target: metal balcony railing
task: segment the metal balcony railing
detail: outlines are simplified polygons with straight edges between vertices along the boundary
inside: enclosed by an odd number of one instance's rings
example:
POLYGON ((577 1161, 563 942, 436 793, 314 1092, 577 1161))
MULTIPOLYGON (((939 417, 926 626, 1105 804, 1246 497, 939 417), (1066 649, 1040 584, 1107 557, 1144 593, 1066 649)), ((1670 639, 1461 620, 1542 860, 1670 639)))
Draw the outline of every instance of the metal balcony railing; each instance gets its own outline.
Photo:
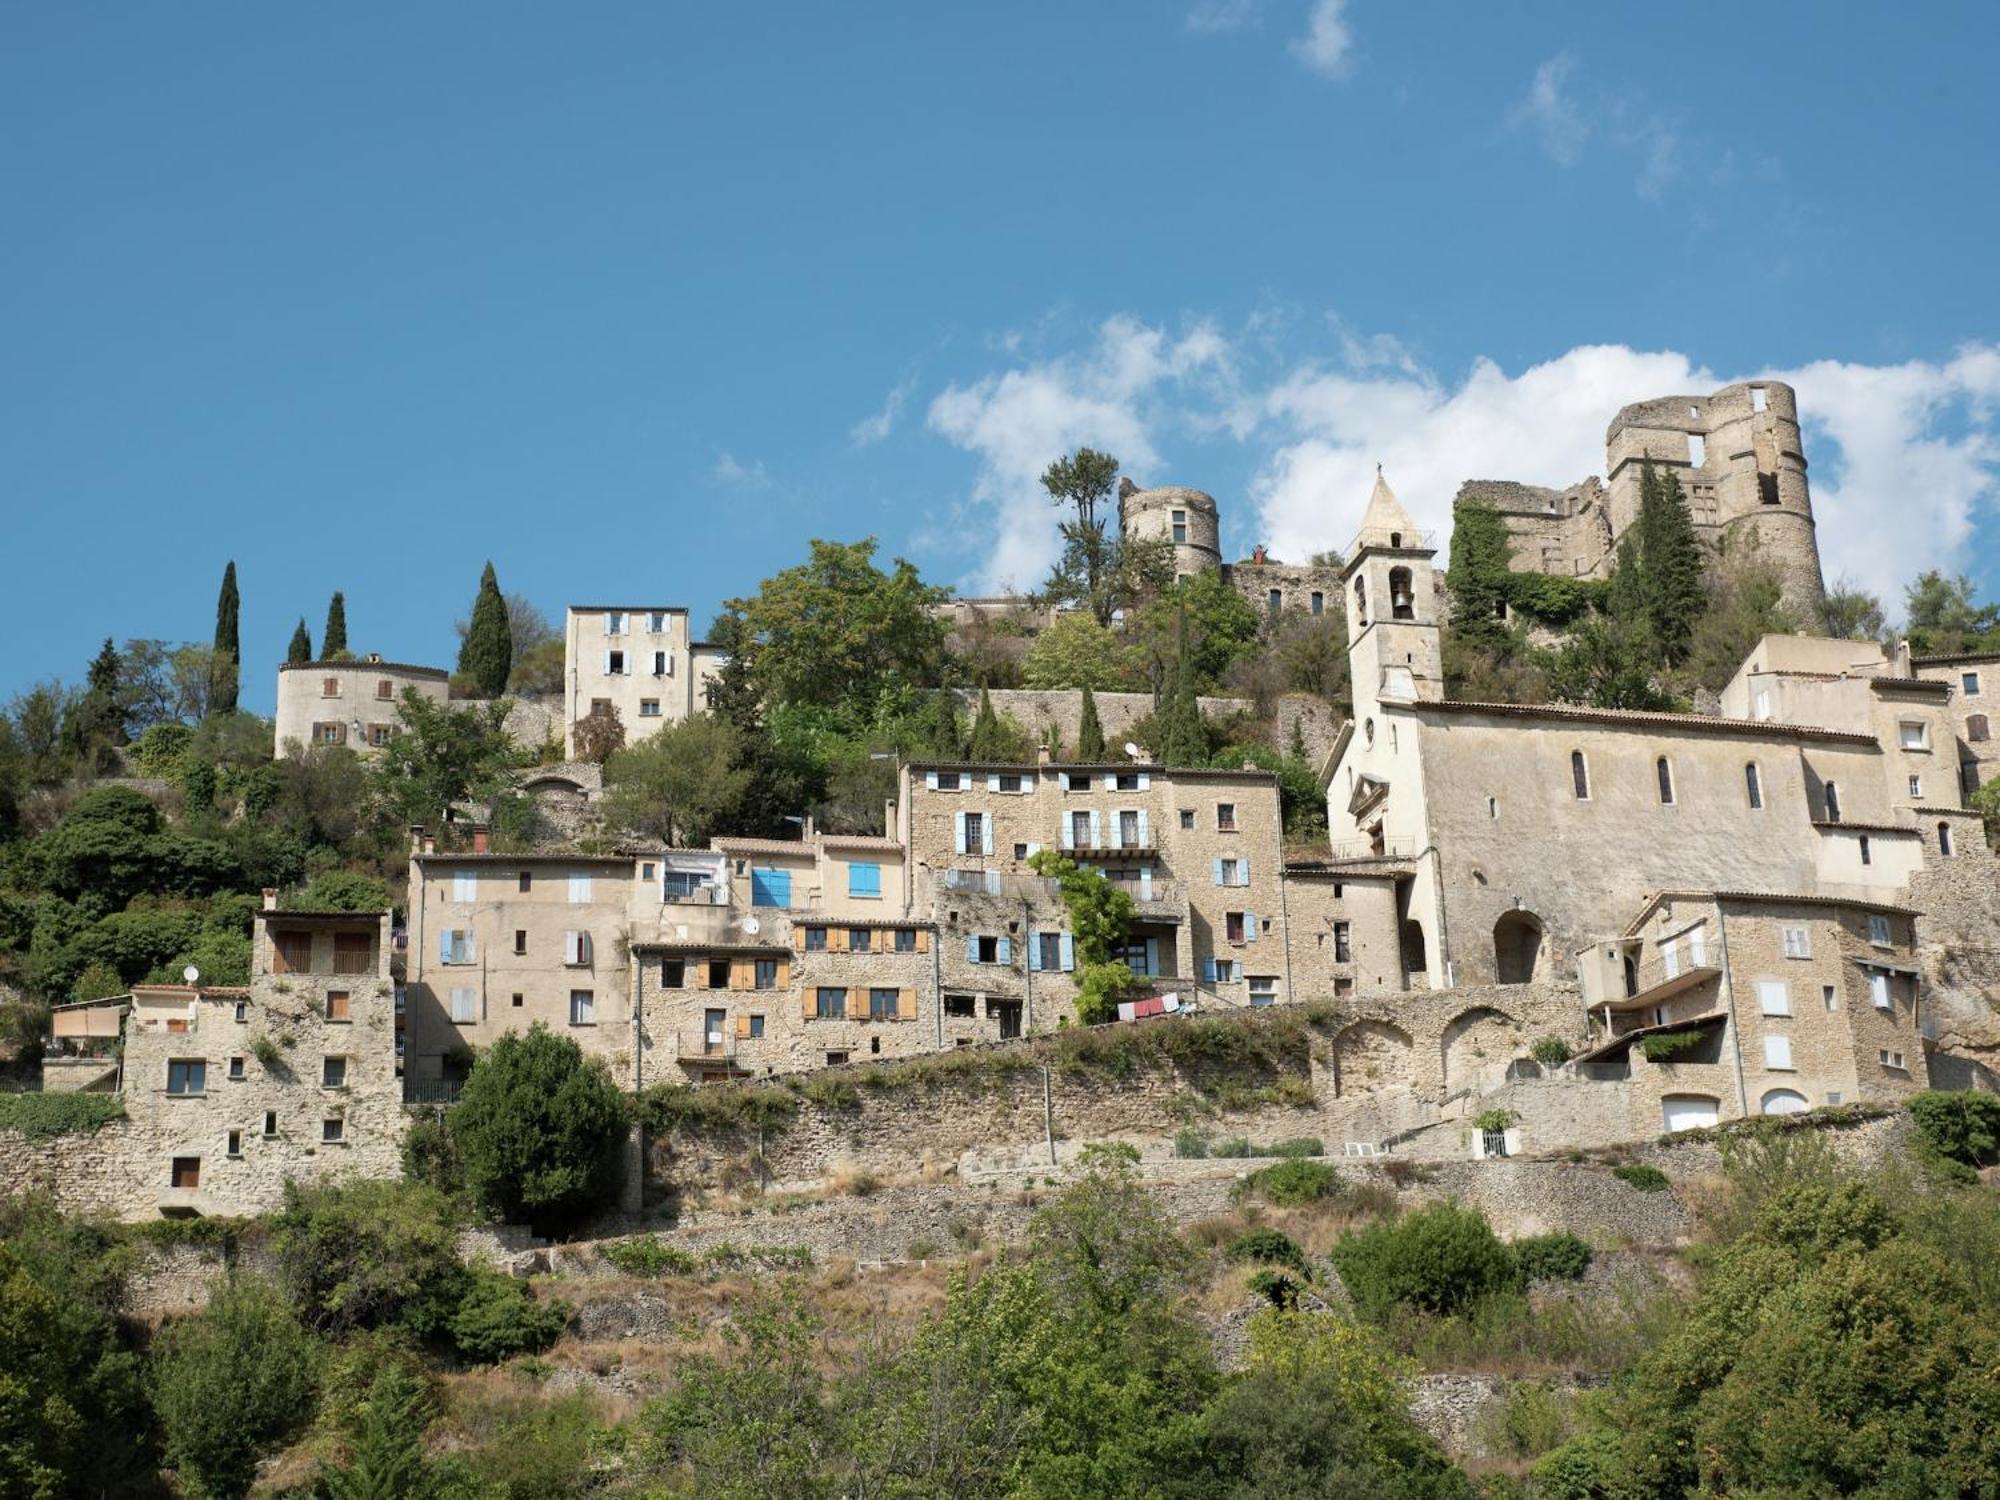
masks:
POLYGON ((730 1061, 736 1057, 738 1039, 731 1033, 710 1033, 700 1029, 676 1031, 676 1059, 686 1061, 730 1061))
POLYGON ((1334 861, 1376 859, 1414 859, 1420 853, 1419 840, 1413 836, 1393 836, 1378 841, 1364 840, 1350 840, 1335 842, 1330 847, 1330 857, 1334 861))
POLYGON ((441 1105, 455 1103, 461 1095, 465 1080, 457 1079, 415 1080, 406 1077, 404 1081, 403 1100, 406 1105, 441 1105))

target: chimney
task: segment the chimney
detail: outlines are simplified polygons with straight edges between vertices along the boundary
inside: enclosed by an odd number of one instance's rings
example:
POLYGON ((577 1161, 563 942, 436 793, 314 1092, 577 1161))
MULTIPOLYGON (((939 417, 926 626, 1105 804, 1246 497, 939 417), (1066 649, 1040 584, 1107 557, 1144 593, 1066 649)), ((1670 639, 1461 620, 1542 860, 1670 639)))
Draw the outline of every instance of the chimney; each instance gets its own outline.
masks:
POLYGON ((1052 757, 1050 747, 1047 741, 1043 740, 1036 746, 1036 759, 1038 767, 1050 764, 1052 757))
POLYGON ((474 824, 471 828, 471 852, 475 854, 484 854, 490 851, 490 828, 483 824, 474 824))
POLYGON ((1907 638, 1898 639, 1895 654, 1895 676, 1902 678, 1914 678, 1913 660, 1911 647, 1907 638))
POLYGON ((1267 563, 1267 552, 1264 544, 1258 542, 1253 550, 1252 560, 1255 565, 1262 566, 1267 563))
POLYGON ((801 819, 801 841, 809 843, 814 839, 816 831, 814 817, 809 813, 801 819))
POLYGON ((422 852, 426 855, 432 855, 436 853, 436 839, 434 835, 425 834, 422 843, 422 852))
POLYGON ((897 837, 897 809, 898 805, 896 799, 889 799, 885 801, 884 819, 884 836, 892 838, 897 837))
POLYGON ((424 851, 424 843, 425 829, 423 824, 413 824, 408 826, 409 840, 409 853, 414 856, 424 851))
POLYGON ((278 888, 262 888, 262 910, 272 911, 277 909, 279 893, 278 888))

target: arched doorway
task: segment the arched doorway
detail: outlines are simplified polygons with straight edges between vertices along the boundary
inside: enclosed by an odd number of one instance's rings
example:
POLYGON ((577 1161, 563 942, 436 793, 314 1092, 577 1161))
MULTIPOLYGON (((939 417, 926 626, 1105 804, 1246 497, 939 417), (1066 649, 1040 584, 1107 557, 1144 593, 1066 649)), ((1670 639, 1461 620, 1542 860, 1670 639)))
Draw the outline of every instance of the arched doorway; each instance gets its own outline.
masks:
POLYGON ((1406 1032, 1384 1021, 1359 1021, 1339 1032, 1333 1044, 1337 1094, 1344 1097, 1350 1094, 1411 1086, 1413 1042, 1406 1032))
POLYGON ((1445 1028, 1442 1041, 1442 1081, 1447 1092, 1475 1085, 1482 1073, 1492 1072, 1496 1081, 1518 1050, 1518 1025, 1512 1018, 1490 1007, 1479 1007, 1462 1013, 1445 1028))
POLYGON ((1531 982, 1537 977, 1543 946, 1543 926, 1534 914, 1524 910, 1514 910, 1501 914, 1494 929, 1495 975, 1500 984, 1523 984, 1531 982))
POLYGON ((1766 1115, 1781 1115, 1803 1113, 1811 1107, 1805 1096, 1794 1090, 1780 1088, 1767 1091, 1760 1100, 1760 1111, 1766 1115))

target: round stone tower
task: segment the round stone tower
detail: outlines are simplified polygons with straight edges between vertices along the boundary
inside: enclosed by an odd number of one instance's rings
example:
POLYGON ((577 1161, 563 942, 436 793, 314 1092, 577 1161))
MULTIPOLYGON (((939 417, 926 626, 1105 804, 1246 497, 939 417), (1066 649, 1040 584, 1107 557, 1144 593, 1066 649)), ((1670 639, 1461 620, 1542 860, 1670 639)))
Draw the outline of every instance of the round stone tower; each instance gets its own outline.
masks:
POLYGON ((1805 630, 1817 629, 1824 605, 1824 589, 1794 389, 1778 381, 1753 381, 1726 387, 1709 395, 1659 398, 1622 408, 1608 429, 1609 509, 1614 535, 1621 536, 1637 517, 1643 461, 1678 472, 1693 520, 1704 540, 1734 556, 1753 556, 1771 565, 1782 580, 1785 602, 1805 630))
POLYGON ((1140 489, 1129 479, 1123 479, 1119 491, 1121 532, 1127 539, 1169 542, 1172 546, 1174 576, 1177 580, 1221 565, 1218 508, 1213 496, 1195 489, 1175 486, 1140 489))

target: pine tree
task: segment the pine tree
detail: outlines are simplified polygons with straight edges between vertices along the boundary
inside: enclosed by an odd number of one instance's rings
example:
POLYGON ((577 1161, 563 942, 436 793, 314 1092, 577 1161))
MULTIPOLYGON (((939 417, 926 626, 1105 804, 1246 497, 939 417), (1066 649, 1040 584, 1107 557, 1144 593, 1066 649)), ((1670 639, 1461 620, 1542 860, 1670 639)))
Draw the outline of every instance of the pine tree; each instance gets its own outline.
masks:
POLYGON ((466 636, 458 656, 457 671, 471 678, 481 696, 495 699, 505 692, 512 665, 512 632, 494 568, 489 559, 485 565, 466 636))
POLYGON ((1082 691, 1082 697, 1076 757, 1082 763, 1098 763, 1105 759, 1106 744, 1093 692, 1087 685, 1082 691))
POLYGON ((330 599, 322 641, 322 651, 325 659, 334 660, 344 658, 348 653, 344 598, 343 592, 335 591, 330 599))
POLYGON ((302 616, 298 622, 288 648, 286 659, 288 665, 304 664, 313 661, 310 636, 302 616))
POLYGON ((211 666, 210 711, 216 714, 233 714, 238 707, 241 657, 239 634, 240 600, 235 566, 232 559, 226 566, 218 600, 211 666))
POLYGON ((967 758, 976 762, 998 762, 1006 757, 1006 741, 987 689, 981 688, 979 706, 967 745, 967 758))
POLYGON ((423 1383, 403 1366, 392 1362, 375 1377, 362 1404, 361 1423, 353 1443, 350 1461, 340 1470, 322 1470, 318 1491, 330 1500, 404 1500, 427 1491, 422 1439, 430 1417, 423 1383))
POLYGON ((1640 514, 1637 521, 1639 571, 1648 624, 1661 662, 1671 667, 1686 662, 1695 627, 1708 606, 1705 561, 1676 471, 1656 474, 1649 462, 1642 470, 1640 514))

